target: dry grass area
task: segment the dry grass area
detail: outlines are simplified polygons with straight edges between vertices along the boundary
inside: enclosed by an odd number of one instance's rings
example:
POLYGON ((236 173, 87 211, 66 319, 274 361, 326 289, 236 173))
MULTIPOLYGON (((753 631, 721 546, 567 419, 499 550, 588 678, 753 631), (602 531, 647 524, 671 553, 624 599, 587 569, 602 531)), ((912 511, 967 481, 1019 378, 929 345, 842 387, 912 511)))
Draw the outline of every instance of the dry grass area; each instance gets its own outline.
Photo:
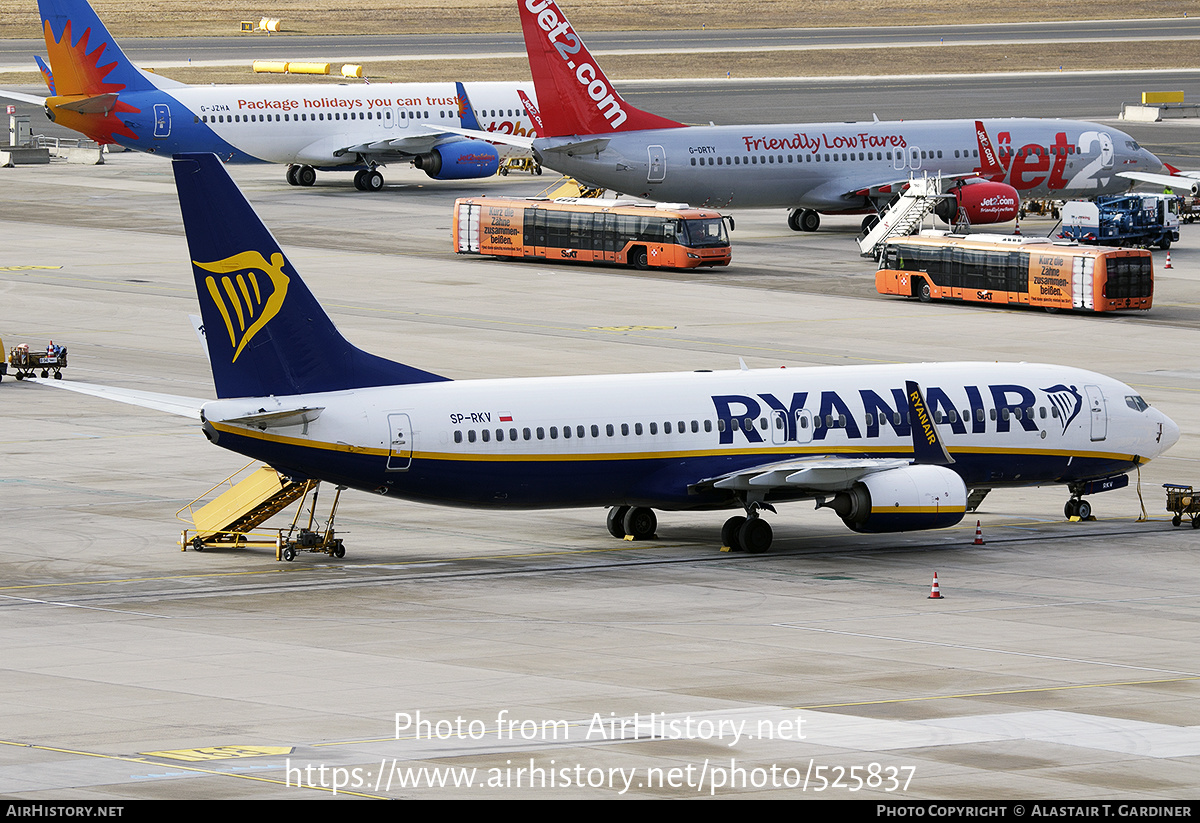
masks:
MULTIPOLYGON (((731 0, 719 5, 697 0, 660 0, 636 3, 621 0, 568 0, 561 5, 577 29, 586 35, 588 30, 628 30, 786 27, 869 26, 1028 21, 1088 17, 1110 19, 1141 17, 1174 17, 1200 13, 1198 0, 1092 0, 1085 4, 1055 4, 1037 0, 881 0, 731 0)), ((287 32, 311 34, 348 34, 518 31, 516 0, 376 0, 327 0, 317 5, 308 0, 274 0, 264 5, 224 0, 93 0, 97 12, 115 36, 222 35, 237 36, 239 20, 257 21, 264 16, 281 19, 287 32)), ((35 0, 0 0, 0 38, 27 38, 40 36, 40 24, 35 0)))
MULTIPOLYGON (((615 79, 711 77, 790 77, 1047 70, 1134 69, 1147 66, 1147 42, 1107 42, 1101 50, 1088 43, 978 47, 941 46, 873 49, 694 54, 626 55, 604 59, 605 70, 615 79)), ((278 0, 274 5, 249 11, 245 5, 224 0, 211 0, 202 6, 178 0, 97 0, 96 8, 115 36, 194 35, 266 36, 237 34, 237 21, 269 16, 282 18, 287 32, 357 34, 388 32, 517 30, 515 0, 390 0, 371 5, 346 0, 329 0, 319 8, 298 0, 278 0)), ((902 2, 898 0, 735 0, 717 8, 708 3, 671 0, 630 4, 625 0, 590 0, 564 6, 579 30, 655 29, 731 28, 883 25, 1060 19, 1077 10, 1030 0, 977 0, 969 5, 953 0, 902 2)), ((370 77, 379 81, 529 79, 528 66, 522 58, 477 60, 379 62, 365 66, 370 77)), ((1092 0, 1086 11, 1096 18, 1166 17, 1200 13, 1200 2, 1092 0)), ((312 83, 314 78, 255 74, 246 67, 170 69, 162 73, 187 83, 312 83)), ((35 0, 0 0, 0 37, 33 37, 39 31, 35 0)), ((1190 68, 1196 65, 1196 44, 1192 41, 1152 43, 1154 68, 1190 68)), ((37 83, 40 77, 32 71, 0 75, 0 83, 11 85, 37 83)), ((303 59, 323 59, 320 54, 307 53, 303 59)))
MULTIPOLYGON (((1102 53, 1084 44, 1058 44, 1052 47, 1025 45, 986 47, 933 46, 926 48, 858 50, 825 50, 707 55, 702 62, 693 54, 624 55, 601 61, 607 73, 615 80, 711 77, 822 77, 860 75, 872 76, 976 72, 1135 69, 1146 66, 1146 44, 1141 42, 1108 43, 1102 53)), ((531 80, 527 62, 523 58, 476 60, 422 60, 367 63, 364 68, 368 77, 377 82, 438 81, 531 80)), ((321 78, 299 75, 256 74, 249 67, 171 68, 162 74, 190 84, 217 84, 346 82, 337 77, 321 78)), ((1196 46, 1192 41, 1155 44, 1155 68, 1189 68, 1195 66, 1196 46)), ((20 85, 41 83, 36 72, 0 74, 0 85, 20 85)), ((340 64, 332 65, 335 75, 340 64)))

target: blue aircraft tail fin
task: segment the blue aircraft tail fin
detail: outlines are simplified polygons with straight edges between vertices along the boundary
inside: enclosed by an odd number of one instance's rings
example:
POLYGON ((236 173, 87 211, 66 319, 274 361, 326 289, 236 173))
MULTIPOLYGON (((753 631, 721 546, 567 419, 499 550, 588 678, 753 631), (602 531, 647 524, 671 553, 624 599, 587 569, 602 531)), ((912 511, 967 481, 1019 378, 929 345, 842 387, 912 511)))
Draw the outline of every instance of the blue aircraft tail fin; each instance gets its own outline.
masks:
POLYGON ((337 329, 282 252, 279 246, 214 154, 180 154, 172 161, 217 394, 219 398, 276 396, 439 381, 449 379, 364 352, 349 343, 337 329))
POLYGON ((57 94, 64 96, 85 95, 94 96, 111 93, 151 90, 157 88, 150 76, 138 69, 127 57, 86 0, 38 0, 50 65, 54 73, 57 94))

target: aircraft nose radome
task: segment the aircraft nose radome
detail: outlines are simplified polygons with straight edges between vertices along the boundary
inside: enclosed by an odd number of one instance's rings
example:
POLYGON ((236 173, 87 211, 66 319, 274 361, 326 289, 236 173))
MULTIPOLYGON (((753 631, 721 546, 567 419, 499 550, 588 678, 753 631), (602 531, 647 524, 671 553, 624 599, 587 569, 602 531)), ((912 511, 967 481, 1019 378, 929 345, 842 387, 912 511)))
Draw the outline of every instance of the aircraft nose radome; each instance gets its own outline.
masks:
POLYGON ((1160 454, 1170 449, 1179 440, 1180 434, 1179 426, 1169 417, 1159 412, 1158 414, 1162 428, 1162 432, 1158 444, 1160 454))

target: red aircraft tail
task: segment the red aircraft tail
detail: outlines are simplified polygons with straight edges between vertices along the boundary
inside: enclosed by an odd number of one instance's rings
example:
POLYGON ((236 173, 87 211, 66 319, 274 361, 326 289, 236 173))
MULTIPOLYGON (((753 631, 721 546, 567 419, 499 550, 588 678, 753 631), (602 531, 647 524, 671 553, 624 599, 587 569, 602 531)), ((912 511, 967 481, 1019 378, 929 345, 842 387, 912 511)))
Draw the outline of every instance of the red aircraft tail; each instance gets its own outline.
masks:
POLYGON ((528 57, 545 130, 538 129, 541 137, 603 134, 625 131, 684 127, 683 124, 635 108, 621 98, 553 0, 518 0, 528 57))
POLYGON ((1005 170, 992 144, 982 121, 976 120, 975 124, 980 160, 980 173, 984 176, 1003 175, 1005 170))

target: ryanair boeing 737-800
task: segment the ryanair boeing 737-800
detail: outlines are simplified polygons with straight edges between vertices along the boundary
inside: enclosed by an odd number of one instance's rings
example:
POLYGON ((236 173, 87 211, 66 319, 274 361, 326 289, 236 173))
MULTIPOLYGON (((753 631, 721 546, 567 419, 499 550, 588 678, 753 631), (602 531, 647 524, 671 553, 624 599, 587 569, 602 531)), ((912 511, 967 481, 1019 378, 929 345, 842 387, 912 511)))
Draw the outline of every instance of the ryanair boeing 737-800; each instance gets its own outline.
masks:
POLYGON ((1097 373, 1066 366, 1013 363, 939 363, 457 381, 357 349, 340 334, 214 155, 178 156, 174 170, 218 400, 167 398, 54 380, 50 384, 198 417, 212 443, 270 464, 284 475, 322 480, 390 497, 454 506, 525 509, 590 506, 609 507, 608 527, 614 536, 653 537, 659 510, 736 509, 722 531, 724 545, 755 552, 768 550, 773 534, 762 514, 782 502, 809 500, 834 511, 850 529, 867 533, 951 527, 964 517, 969 494, 997 487, 1065 484, 1071 493, 1066 512, 1085 516, 1090 506, 1084 495, 1125 485, 1128 472, 1168 449, 1179 437, 1178 427, 1129 386, 1097 373))

